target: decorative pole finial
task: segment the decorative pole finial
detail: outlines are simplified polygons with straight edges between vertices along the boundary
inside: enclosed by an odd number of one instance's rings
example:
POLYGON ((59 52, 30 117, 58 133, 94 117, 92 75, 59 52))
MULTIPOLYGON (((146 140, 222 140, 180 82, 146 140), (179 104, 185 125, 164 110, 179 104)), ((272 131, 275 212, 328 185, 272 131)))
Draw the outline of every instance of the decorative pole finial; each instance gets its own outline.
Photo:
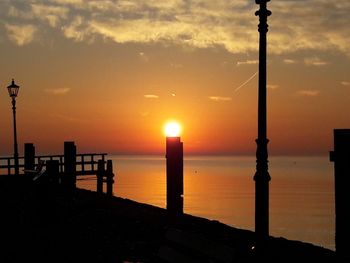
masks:
POLYGON ((267 120, 266 89, 267 91, 266 82, 266 78, 267 72, 266 68, 267 38, 266 36, 268 31, 267 17, 271 15, 271 11, 267 10, 267 3, 271 0, 256 0, 255 2, 260 5, 260 9, 254 13, 259 17, 259 23, 258 27, 259 35, 259 76, 258 99, 258 137, 256 140, 257 145, 256 158, 257 158, 256 165, 256 172, 254 177, 255 183, 255 230, 257 242, 257 247, 261 248, 269 236, 269 182, 271 178, 268 171, 268 154, 267 145, 269 141, 267 138, 267 120))

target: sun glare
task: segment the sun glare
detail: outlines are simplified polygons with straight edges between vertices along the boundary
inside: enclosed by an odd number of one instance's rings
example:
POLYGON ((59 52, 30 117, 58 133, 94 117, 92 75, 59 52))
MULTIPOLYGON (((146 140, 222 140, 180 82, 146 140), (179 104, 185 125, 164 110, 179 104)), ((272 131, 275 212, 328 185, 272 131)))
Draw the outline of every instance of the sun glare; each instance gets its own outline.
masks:
POLYGON ((164 126, 164 134, 168 137, 177 137, 179 136, 181 131, 181 127, 179 123, 175 121, 168 121, 164 126))

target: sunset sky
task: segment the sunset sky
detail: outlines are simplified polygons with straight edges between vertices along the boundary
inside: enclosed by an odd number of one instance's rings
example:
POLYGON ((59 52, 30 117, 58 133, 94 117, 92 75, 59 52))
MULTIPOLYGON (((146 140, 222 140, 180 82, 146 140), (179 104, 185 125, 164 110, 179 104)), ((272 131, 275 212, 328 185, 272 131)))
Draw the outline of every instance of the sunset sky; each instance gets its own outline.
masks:
MULTIPOLYGON (((79 152, 136 153, 163 153, 165 146, 163 124, 169 119, 177 119, 182 125, 182 139, 186 154, 256 154, 257 118, 258 18, 254 14, 258 7, 253 0, 94 0, 0 0, 0 155, 13 154, 13 135, 11 102, 6 89, 13 77, 20 88, 17 104, 17 117, 19 149, 23 153, 23 142, 34 142, 38 153, 63 153, 63 141, 75 140, 79 152)), ((270 154, 327 155, 333 148, 333 128, 350 128, 350 0, 271 0, 268 5, 273 15, 269 17, 268 50, 268 133, 270 154)))

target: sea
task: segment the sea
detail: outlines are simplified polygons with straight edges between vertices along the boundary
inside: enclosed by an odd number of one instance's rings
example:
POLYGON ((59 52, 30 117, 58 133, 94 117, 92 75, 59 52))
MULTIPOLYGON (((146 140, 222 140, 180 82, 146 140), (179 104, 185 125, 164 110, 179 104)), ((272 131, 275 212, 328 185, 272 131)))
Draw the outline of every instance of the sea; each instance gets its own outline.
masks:
MULTIPOLYGON (((283 238, 311 243, 328 249, 335 250, 335 212, 334 189, 334 176, 333 165, 327 156, 308 157, 302 156, 269 156, 269 163, 270 182, 269 217, 270 235, 283 238)), ((184 156, 184 212, 193 215, 217 221, 241 229, 254 230, 255 198, 255 183, 253 179, 256 161, 255 156, 184 156)), ((166 161, 164 156, 107 155, 107 159, 113 160, 113 168, 115 176, 114 195, 164 208, 166 207, 166 161)), ((78 187, 92 190, 96 190, 96 180, 78 180, 78 187)))

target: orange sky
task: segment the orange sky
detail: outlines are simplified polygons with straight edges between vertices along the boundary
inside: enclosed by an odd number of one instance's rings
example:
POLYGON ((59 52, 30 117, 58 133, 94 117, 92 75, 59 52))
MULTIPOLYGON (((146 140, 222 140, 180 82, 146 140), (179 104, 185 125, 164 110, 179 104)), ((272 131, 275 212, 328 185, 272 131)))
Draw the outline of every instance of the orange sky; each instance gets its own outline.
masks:
MULTIPOLYGON (((25 142, 34 142, 39 153, 63 153, 63 141, 75 140, 79 152, 137 153, 164 153, 163 123, 170 118, 182 122, 185 153, 208 154, 255 154, 257 130, 257 76, 253 77, 257 71, 258 44, 257 19, 253 12, 259 8, 253 1, 182 1, 178 0, 158 1, 105 1, 61 0, 20 2, 7 0, 0 3, 0 84, 2 88, 0 98, 0 155, 13 154, 12 120, 11 105, 6 88, 13 77, 20 88, 17 105, 18 139, 21 153, 25 142), (238 87, 252 77, 246 85, 238 87)), ((349 128, 350 96, 350 40, 349 19, 350 5, 348 1, 272 1, 268 4, 273 14, 269 19, 268 80, 268 121, 269 153, 274 154, 316 154, 327 155, 332 148, 332 133, 334 128, 349 128), (293 17, 288 15, 291 9, 294 13, 293 17)))

